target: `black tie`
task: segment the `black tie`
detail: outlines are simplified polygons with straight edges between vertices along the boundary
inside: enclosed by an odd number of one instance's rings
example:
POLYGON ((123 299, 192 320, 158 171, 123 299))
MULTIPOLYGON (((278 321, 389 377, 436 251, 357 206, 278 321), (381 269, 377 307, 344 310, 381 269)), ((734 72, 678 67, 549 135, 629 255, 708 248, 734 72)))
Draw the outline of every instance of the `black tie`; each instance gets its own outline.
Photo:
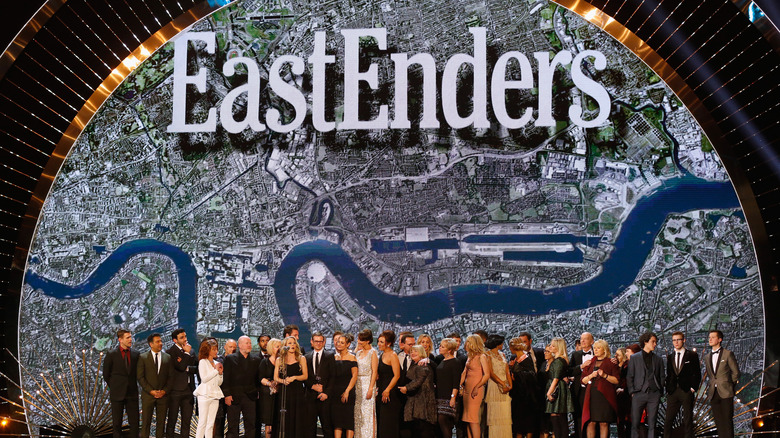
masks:
POLYGON ((158 353, 154 353, 154 359, 156 371, 159 375, 159 368, 158 357, 158 353))
POLYGON ((681 362, 680 360, 681 352, 677 352, 676 365, 678 375, 681 369, 681 362))
POLYGON ((316 352, 315 367, 315 376, 319 376, 320 366, 320 352, 316 352))
POLYGON ((405 373, 408 369, 408 355, 405 355, 403 365, 403 370, 405 373))

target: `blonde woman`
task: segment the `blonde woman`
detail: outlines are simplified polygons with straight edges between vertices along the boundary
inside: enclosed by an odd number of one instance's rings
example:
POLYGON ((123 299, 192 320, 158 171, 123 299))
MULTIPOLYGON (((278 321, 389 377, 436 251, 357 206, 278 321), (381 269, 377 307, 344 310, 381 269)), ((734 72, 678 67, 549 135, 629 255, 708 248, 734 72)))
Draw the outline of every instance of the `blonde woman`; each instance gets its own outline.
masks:
POLYGON ((433 342, 430 336, 426 334, 421 334, 416 341, 417 345, 421 345, 425 351, 425 357, 427 357, 429 363, 433 363, 434 358, 433 351, 433 342))
POLYGON ((257 429, 261 423, 265 425, 265 436, 271 436, 275 413, 275 402, 277 385, 274 379, 275 366, 281 347, 281 339, 273 338, 267 342, 266 350, 270 357, 263 359, 260 365, 260 376, 261 380, 260 397, 260 415, 257 421, 257 429))
POLYGON ((545 412, 550 414, 553 431, 555 438, 564 438, 568 437, 568 413, 573 412, 574 410, 571 394, 569 388, 563 380, 566 376, 566 372, 568 365, 568 358, 565 340, 561 338, 554 338, 548 347, 553 357, 548 370, 549 374, 547 384, 546 396, 547 400, 546 408, 545 412))
POLYGON ((484 398, 485 393, 484 388, 490 377, 490 365, 485 353, 483 340, 479 335, 473 334, 466 339, 465 347, 468 357, 464 370, 461 375, 460 381, 460 385, 464 408, 463 409, 462 421, 467 423, 468 438, 480 438, 480 407, 484 398))
POLYGON ((356 357, 349 352, 349 347, 354 339, 350 333, 338 337, 336 344, 336 358, 333 378, 333 393, 334 399, 331 405, 331 415, 335 438, 353 438, 355 426, 355 408, 356 394, 355 387, 358 377, 358 367, 356 357))
POLYGON ((286 402, 281 408, 285 410, 284 424, 281 423, 281 418, 277 418, 273 433, 279 433, 283 426, 286 437, 296 437, 303 436, 303 427, 306 423, 306 406, 304 402, 304 383, 308 376, 306 359, 301 353, 299 344, 294 337, 288 336, 282 342, 282 349, 276 361, 274 372, 274 380, 277 384, 277 392, 286 391, 284 398, 286 402))
POLYGON ((616 388, 619 382, 620 368, 610 360, 611 355, 609 347, 606 341, 599 339, 593 344, 594 356, 589 365, 583 369, 581 380, 583 384, 587 385, 585 395, 582 418, 583 424, 579 427, 587 427, 587 438, 596 438, 596 427, 598 423, 600 437, 605 438, 609 437, 609 424, 617 421, 617 409, 616 388))

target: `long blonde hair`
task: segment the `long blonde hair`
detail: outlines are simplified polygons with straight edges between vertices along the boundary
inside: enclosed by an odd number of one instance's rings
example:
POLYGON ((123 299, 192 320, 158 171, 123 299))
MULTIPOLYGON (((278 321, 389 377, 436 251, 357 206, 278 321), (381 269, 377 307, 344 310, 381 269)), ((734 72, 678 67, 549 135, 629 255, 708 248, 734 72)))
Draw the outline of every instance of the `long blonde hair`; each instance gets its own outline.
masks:
POLYGON ((558 337, 552 339, 551 344, 556 348, 557 352, 555 353, 555 357, 560 357, 564 359, 567 364, 569 362, 565 339, 558 337))
MULTIPOLYGON (((301 356, 300 347, 298 343, 296 338, 292 336, 288 336, 282 340, 282 347, 283 349, 286 345, 288 340, 292 339, 294 342, 293 350, 296 361, 298 361, 299 360, 301 356)), ((286 364, 286 357, 284 361, 286 364)))
POLYGON ((482 339, 479 335, 473 334, 468 337, 464 345, 464 349, 466 350, 469 359, 484 353, 484 343, 482 339))

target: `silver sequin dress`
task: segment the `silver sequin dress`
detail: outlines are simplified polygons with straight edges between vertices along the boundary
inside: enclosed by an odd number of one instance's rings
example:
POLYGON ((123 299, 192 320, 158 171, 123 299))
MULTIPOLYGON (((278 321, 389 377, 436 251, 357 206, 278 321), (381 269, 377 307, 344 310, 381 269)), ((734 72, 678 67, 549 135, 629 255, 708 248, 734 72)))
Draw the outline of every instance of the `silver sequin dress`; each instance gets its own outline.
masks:
POLYGON ((371 396, 367 401, 366 394, 370 385, 372 375, 372 357, 376 357, 376 351, 372 349, 368 351, 360 351, 357 356, 358 370, 358 378, 356 384, 355 423, 354 438, 376 438, 375 396, 371 396))

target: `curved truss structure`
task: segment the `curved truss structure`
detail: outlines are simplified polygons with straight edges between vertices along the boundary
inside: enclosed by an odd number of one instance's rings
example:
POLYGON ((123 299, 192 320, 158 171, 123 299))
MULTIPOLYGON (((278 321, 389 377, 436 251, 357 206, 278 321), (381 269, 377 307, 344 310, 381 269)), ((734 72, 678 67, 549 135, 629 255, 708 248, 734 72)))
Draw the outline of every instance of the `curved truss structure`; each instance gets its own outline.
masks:
MULTIPOLYGON (((44 202, 58 172, 80 132, 109 95, 129 73, 157 49, 187 27, 229 2, 222 0, 49 0, 36 14, 0 58, 0 196, 0 281, 3 345, 13 351, 17 350, 16 327, 24 271, 29 247, 44 202)), ((780 105, 780 36, 768 18, 753 13, 753 3, 747 0, 554 0, 610 33, 644 61, 670 86, 699 122, 721 158, 736 189, 754 241, 764 295, 765 319, 779 306, 778 281, 780 267, 780 105)), ((766 320, 766 364, 774 362, 780 353, 780 327, 766 320)), ((2 358, 2 372, 18 380, 17 364, 7 356, 2 358)), ((777 384, 777 371, 767 376, 769 383, 777 384)), ((1 395, 11 398, 13 390, 3 389, 1 395)))

